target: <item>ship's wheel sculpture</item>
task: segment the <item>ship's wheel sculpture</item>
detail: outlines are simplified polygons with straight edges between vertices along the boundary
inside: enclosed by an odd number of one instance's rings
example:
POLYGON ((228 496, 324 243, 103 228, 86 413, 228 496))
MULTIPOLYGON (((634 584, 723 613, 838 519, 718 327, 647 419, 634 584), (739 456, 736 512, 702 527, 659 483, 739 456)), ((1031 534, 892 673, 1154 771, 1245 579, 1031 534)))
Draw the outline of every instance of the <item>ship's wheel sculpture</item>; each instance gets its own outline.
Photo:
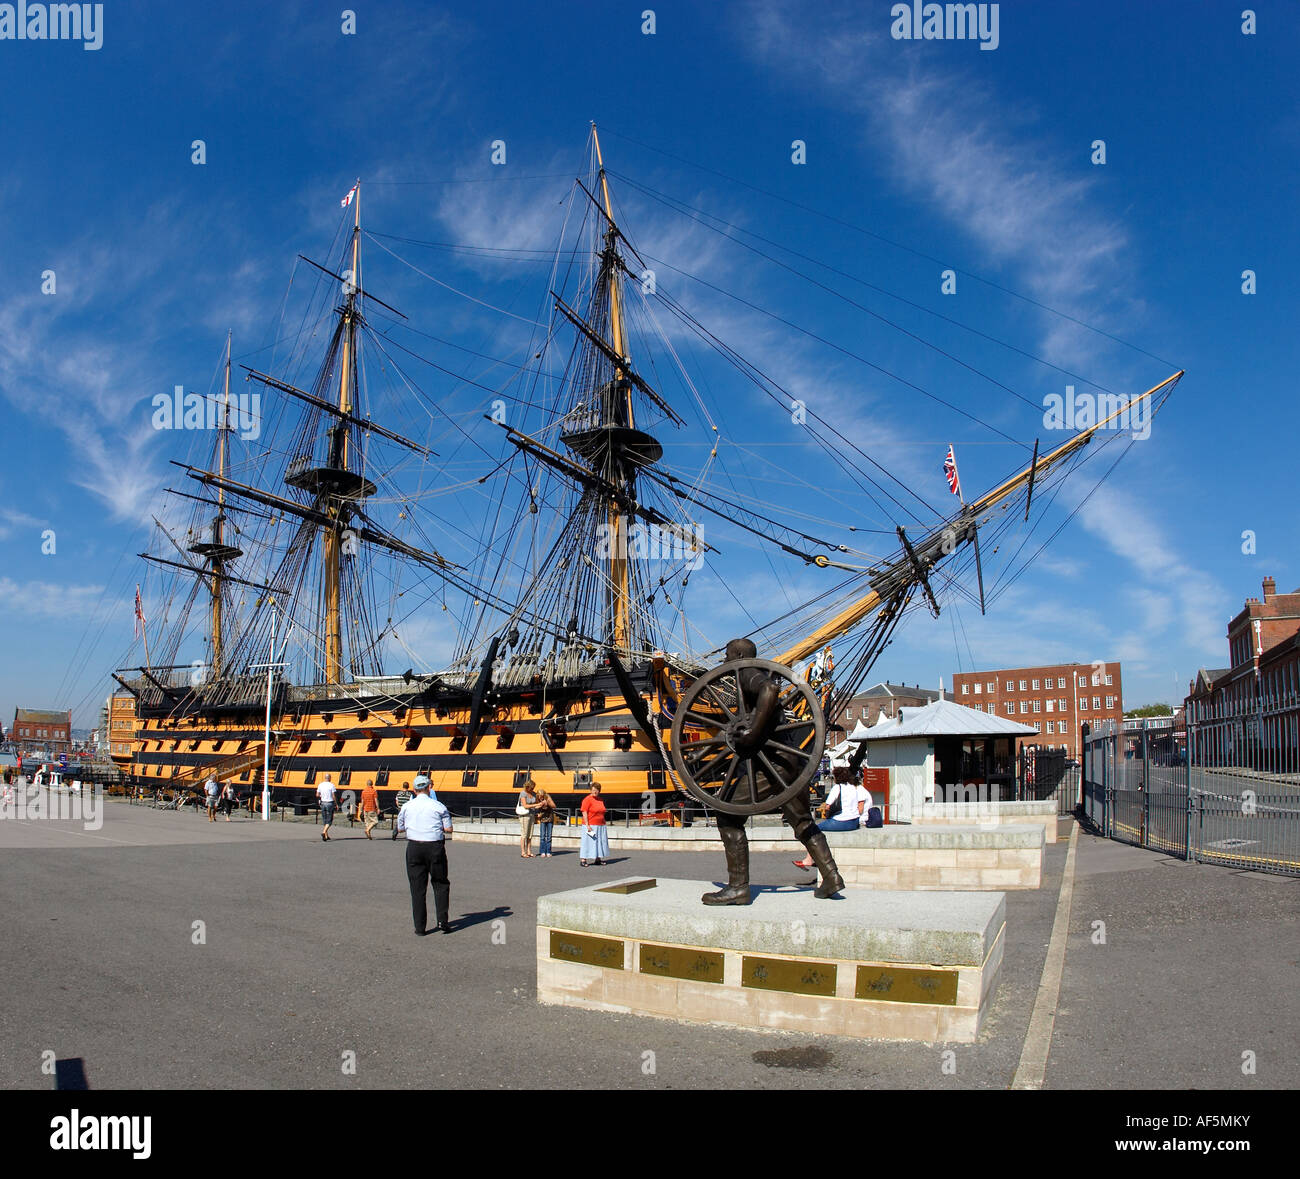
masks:
POLYGON ((820 763, 825 740, 825 724, 821 706, 811 688, 780 663, 759 659, 753 641, 738 638, 727 645, 725 662, 696 678, 679 702, 673 724, 671 758, 679 783, 694 797, 717 812, 718 831, 724 845, 728 870, 728 886, 703 897, 705 905, 746 904, 750 901, 748 847, 744 824, 747 816, 781 810, 822 874, 815 896, 831 898, 844 885, 824 836, 812 820, 808 786, 820 763))
POLYGON ((727 661, 696 679, 680 700, 673 723, 671 754, 681 785, 695 798, 718 812, 746 816, 778 810, 806 788, 819 767, 825 740, 825 724, 820 703, 809 685, 795 678, 790 669, 771 661, 753 658, 727 661))

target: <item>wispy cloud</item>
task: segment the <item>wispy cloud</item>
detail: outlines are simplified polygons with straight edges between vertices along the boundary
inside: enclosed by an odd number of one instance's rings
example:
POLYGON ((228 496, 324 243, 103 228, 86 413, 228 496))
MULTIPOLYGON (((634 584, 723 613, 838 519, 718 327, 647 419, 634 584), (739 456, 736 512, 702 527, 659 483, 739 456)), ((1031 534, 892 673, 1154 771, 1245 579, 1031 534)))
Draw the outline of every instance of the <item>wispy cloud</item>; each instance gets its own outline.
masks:
POLYGON ((1172 630, 1189 652, 1210 659, 1222 657, 1225 647, 1224 624, 1231 611, 1230 597, 1211 577, 1190 565, 1169 541, 1167 535, 1136 498, 1108 484, 1095 491, 1080 517, 1083 527, 1136 570, 1147 586, 1136 594, 1135 602, 1151 624, 1164 624, 1154 633, 1147 631, 1149 645, 1154 635, 1172 630))
MULTIPOLYGON (((795 78, 842 109, 859 111, 864 121, 863 149, 883 152, 890 177, 972 238, 988 265, 1014 268, 1017 285, 1040 301, 1085 320, 1105 322, 1125 311, 1131 316, 1135 305, 1113 293, 1127 288, 1133 243, 1127 227, 1099 204, 1096 179, 1082 174, 1075 158, 1035 129, 1033 113, 1015 106, 970 72, 921 65, 888 36, 878 8, 865 18, 860 7, 827 9, 817 18, 786 0, 769 0, 739 25, 743 42, 758 60, 795 78)), ((1068 366, 1096 360, 1100 337, 1059 316, 1045 316, 1041 349, 1048 360, 1068 366)))
POLYGON ((90 617, 104 591, 103 585, 74 585, 37 581, 19 582, 7 577, 0 577, 0 600, 4 603, 6 612, 19 616, 58 619, 90 617))

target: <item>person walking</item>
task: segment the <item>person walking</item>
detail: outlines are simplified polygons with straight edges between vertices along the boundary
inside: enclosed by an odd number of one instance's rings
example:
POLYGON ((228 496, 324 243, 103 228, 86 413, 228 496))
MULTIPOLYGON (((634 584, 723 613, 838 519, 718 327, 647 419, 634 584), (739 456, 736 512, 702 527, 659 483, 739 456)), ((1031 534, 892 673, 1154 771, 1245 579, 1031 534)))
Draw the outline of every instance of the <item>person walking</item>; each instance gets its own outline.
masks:
POLYGON ((436 926, 444 935, 451 932, 448 916, 450 892, 445 840, 453 831, 452 819, 446 806, 429 796, 429 779, 419 776, 414 783, 415 795, 402 806, 397 818, 396 829, 407 834, 406 865, 411 897, 412 916, 416 935, 422 936, 431 931, 427 929, 427 889, 432 884, 435 906, 436 926))
POLYGON ((531 850, 532 833, 537 819, 537 813, 541 808, 540 797, 530 774, 524 781, 517 801, 516 812, 521 818, 521 858, 536 858, 531 850))
POLYGON ((206 782, 204 788, 206 804, 209 820, 215 822, 219 790, 218 782, 215 776, 210 776, 206 782))
POLYGON ((233 782, 227 781, 221 791, 220 798, 226 821, 230 823, 232 813, 237 801, 237 793, 233 782))
POLYGON ((552 839, 556 810, 554 801, 543 787, 535 787, 540 806, 536 812, 537 829, 539 836, 539 858, 552 858, 552 839))
POLYGON ((596 866, 603 865, 609 853, 605 814, 606 808, 601 796, 601 788, 599 784, 593 783, 587 796, 583 800, 580 808, 584 819, 584 826, 580 851, 580 866, 586 866, 593 861, 596 866))
POLYGON ((380 809, 377 791, 374 787, 373 780, 367 780, 361 795, 360 808, 361 816, 364 823, 364 831, 366 839, 373 839, 372 831, 379 821, 380 817, 380 809))
POLYGON ((324 780, 317 786, 316 791, 318 797, 323 825, 321 837, 323 841, 330 841, 329 831, 333 821, 335 809, 335 802, 337 790, 327 774, 324 780))

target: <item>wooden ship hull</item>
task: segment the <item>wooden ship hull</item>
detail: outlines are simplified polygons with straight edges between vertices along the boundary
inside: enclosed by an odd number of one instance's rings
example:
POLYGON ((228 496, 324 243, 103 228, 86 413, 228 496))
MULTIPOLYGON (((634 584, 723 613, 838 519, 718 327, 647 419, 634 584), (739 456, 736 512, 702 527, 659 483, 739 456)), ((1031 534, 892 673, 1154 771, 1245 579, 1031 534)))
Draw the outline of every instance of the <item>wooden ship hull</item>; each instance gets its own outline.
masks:
MULTIPOLYGON (((668 747, 671 711, 682 678, 664 664, 627 669, 663 745, 653 741, 629 709, 614 672, 606 667, 564 693, 532 684, 498 691, 480 711, 476 740, 470 741, 474 713, 472 695, 414 690, 399 678, 357 685, 346 699, 331 698, 320 690, 284 687, 272 697, 270 768, 272 805, 311 803, 317 786, 327 775, 342 790, 359 790, 373 780, 384 805, 422 773, 454 814, 514 808, 525 775, 547 790, 562 809, 575 810, 593 782, 600 784, 607 806, 614 810, 659 811, 677 792, 666 776, 663 751, 668 747)), ((234 782, 241 795, 260 792, 265 750, 265 700, 250 698, 246 706, 207 711, 197 698, 187 708, 179 687, 169 695, 145 683, 139 690, 136 731, 128 753, 115 758, 134 784, 149 787, 197 787, 211 774, 234 782)))

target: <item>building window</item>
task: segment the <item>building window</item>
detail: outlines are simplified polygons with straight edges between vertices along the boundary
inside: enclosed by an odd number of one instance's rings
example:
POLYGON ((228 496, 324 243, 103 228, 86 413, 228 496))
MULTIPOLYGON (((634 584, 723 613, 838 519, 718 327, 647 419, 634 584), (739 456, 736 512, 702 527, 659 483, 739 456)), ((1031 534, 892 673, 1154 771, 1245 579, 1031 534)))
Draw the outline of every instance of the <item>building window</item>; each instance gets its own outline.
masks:
POLYGON ((1019 690, 1023 691, 1027 690, 1027 681, 1023 679, 1019 680, 1019 690))
POLYGON ((1058 710, 1065 713, 1068 709, 1068 701, 1065 697, 1057 700, 1058 706, 1058 710))
POLYGON ((986 685, 987 694, 991 695, 995 693, 995 681, 989 681, 986 685))
POLYGON ((978 694, 982 694, 982 690, 983 686, 979 681, 974 684, 974 693, 978 695, 978 694))
POLYGON ((1046 702, 1045 711, 1048 713, 1053 713, 1055 701, 1051 699, 1047 699, 1046 702))
POLYGON ((1083 687, 1088 687, 1088 680, 1086 675, 1080 675, 1078 678, 1078 686, 1083 687))
POLYGON ((1055 730, 1053 721, 1047 721, 1047 730, 1048 735, 1054 734, 1055 730))
POLYGON ((1088 711, 1088 706, 1086 697, 1079 702, 1079 711, 1083 713, 1088 711))
POLYGON ((1041 732, 1040 722, 1034 721, 1036 722, 1032 722, 1032 726, 1035 732, 1041 732))
POLYGON ((968 685, 964 683, 961 686, 961 694, 964 696, 969 694, 968 685))
POLYGON ((1036 714, 1042 711, 1041 705, 1041 701, 1037 700, 1033 700, 1033 712, 1036 714))
POLYGON ((1020 714, 1027 714, 1029 705, 1027 701, 1020 701, 1020 714))
POLYGON ((1015 710, 1014 704, 1008 701, 1005 705, 1006 713, 1009 715, 1013 715, 1015 710))
POLYGON ((1059 677, 1057 681, 1057 687, 1060 689, 1064 689, 1066 686, 1066 682, 1065 677, 1059 677))
POLYGON ((1110 710, 1114 709, 1116 698, 1113 696, 1106 696, 1106 708, 1110 710))
POLYGON ((846 718, 850 720, 854 720, 854 709, 851 707, 846 710, 846 718))
POLYGON ((1105 675, 1105 682, 1106 686, 1113 686, 1113 675, 1105 675))
POLYGON ((1101 702, 1099 697, 1092 697, 1092 706, 1094 711, 1099 710, 1101 702))
POLYGON ((1006 691, 1011 692, 1015 690, 1014 681, 1006 681, 1006 691))
POLYGON ((1032 690, 1036 691, 1040 690, 1040 679, 1036 678, 1032 680, 1032 690))

